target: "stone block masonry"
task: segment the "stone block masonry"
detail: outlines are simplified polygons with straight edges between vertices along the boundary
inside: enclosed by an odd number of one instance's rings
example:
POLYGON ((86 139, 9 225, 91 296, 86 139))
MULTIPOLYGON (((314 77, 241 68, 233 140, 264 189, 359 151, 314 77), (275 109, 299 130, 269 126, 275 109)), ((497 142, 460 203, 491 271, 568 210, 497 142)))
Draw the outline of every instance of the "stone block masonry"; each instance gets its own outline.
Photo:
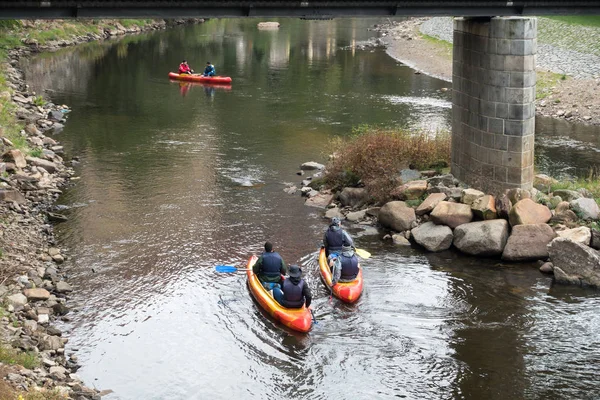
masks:
POLYGON ((458 179, 488 193, 498 193, 508 188, 518 188, 531 189, 533 181, 533 163, 535 119, 535 56, 537 48, 537 19, 518 17, 495 17, 491 18, 458 18, 454 19, 453 76, 453 107, 452 172, 458 179))

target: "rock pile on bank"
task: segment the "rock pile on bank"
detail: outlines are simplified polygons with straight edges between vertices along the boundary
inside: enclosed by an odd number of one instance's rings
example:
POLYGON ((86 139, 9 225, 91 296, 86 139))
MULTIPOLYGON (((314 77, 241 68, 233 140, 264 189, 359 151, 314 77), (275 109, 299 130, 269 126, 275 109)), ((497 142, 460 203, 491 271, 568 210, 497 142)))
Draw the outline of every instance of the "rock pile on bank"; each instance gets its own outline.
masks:
POLYGON ((533 190, 511 189, 495 196, 468 187, 449 174, 424 178, 417 170, 411 181, 402 182, 391 194, 396 200, 390 201, 379 207, 369 207, 370 197, 366 189, 358 187, 348 187, 335 194, 328 190, 319 192, 323 200, 320 206, 327 209, 325 216, 331 218, 335 216, 347 219, 352 222, 368 224, 376 222, 383 228, 392 232, 384 237, 392 238, 395 244, 407 244, 411 241, 431 252, 445 251, 453 247, 466 254, 482 257, 495 257, 511 262, 552 261, 552 270, 547 263, 541 271, 553 272, 557 282, 600 287, 600 232, 584 225, 599 220, 600 208, 586 189, 549 191, 553 180, 545 175, 537 175, 533 190))

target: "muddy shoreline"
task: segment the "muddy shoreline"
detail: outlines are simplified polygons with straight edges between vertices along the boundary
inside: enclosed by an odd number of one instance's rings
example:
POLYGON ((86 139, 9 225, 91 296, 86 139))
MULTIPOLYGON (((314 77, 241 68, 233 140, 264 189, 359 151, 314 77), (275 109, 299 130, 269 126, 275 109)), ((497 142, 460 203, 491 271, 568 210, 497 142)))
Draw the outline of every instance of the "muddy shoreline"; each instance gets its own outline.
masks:
POLYGON ((4 129, 0 128, 1 141, 0 180, 0 295, 5 299, 0 324, 0 337, 7 350, 32 356, 29 363, 2 364, 3 377, 14 390, 24 393, 42 391, 79 399, 98 399, 109 391, 101 391, 87 387, 76 374, 78 368, 76 350, 67 348, 68 339, 52 324, 59 320, 68 321, 70 312, 68 298, 72 289, 61 266, 68 256, 66 250, 55 247, 53 224, 66 220, 65 216, 53 211, 53 205, 64 189, 78 179, 73 168, 78 162, 77 155, 66 160, 62 147, 54 135, 62 130, 68 118, 69 106, 54 104, 30 91, 19 66, 22 60, 37 54, 96 40, 104 40, 117 36, 162 29, 178 24, 203 22, 196 20, 155 21, 143 27, 135 26, 128 28, 116 23, 104 29, 102 33, 73 37, 67 40, 53 41, 41 46, 35 41, 23 40, 24 46, 9 51, 5 66, 5 75, 12 92, 4 91, 0 96, 12 101, 16 118, 25 125, 19 138, 33 150, 27 154, 17 149, 14 143, 4 136, 4 129))

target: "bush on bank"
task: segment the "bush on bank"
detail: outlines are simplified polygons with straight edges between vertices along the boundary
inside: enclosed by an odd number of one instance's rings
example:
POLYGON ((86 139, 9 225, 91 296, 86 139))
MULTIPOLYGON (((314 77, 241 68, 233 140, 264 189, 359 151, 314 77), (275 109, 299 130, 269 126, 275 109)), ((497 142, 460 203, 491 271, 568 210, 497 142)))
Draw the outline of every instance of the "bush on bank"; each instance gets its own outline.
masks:
POLYGON ((332 141, 328 150, 333 150, 333 156, 327 167, 326 184, 334 189, 339 190, 347 186, 355 186, 361 181, 375 201, 382 202, 388 200, 393 189, 399 185, 398 175, 400 170, 407 168, 441 170, 450 164, 451 136, 449 131, 430 132, 399 129, 389 129, 364 126, 355 129, 351 138, 337 138, 332 141))

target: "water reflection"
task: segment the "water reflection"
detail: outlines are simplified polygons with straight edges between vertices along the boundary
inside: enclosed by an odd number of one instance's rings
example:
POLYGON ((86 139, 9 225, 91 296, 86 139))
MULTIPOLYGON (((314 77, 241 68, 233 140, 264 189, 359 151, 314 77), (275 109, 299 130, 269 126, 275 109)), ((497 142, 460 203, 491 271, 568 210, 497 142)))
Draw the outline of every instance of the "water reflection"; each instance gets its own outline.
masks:
POLYGON ((61 139, 69 155, 81 155, 80 182, 60 199, 69 206, 70 220, 56 228, 62 245, 72 250, 66 266, 77 289, 70 301, 76 309, 68 326, 71 347, 79 347, 80 374, 87 382, 116 391, 107 399, 300 398, 584 398, 595 390, 600 354, 596 332, 600 321, 597 297, 570 289, 563 296, 531 265, 512 265, 464 257, 452 252, 426 254, 417 248, 396 248, 380 240, 384 232, 356 227, 357 245, 368 249, 375 255, 364 263, 365 293, 354 307, 329 301, 313 261, 325 225, 320 211, 303 206, 300 198, 283 193, 284 182, 296 182, 299 163, 326 157, 329 139, 349 134, 353 126, 363 123, 416 127, 429 120, 440 126, 449 123, 447 84, 400 66, 383 52, 346 49, 347 44, 368 39, 370 20, 301 21, 283 20, 279 31, 258 31, 255 20, 212 20, 205 24, 137 36, 126 45, 107 42, 32 60, 26 70, 31 87, 50 86, 55 100, 73 107, 61 139), (314 296, 314 308, 320 322, 308 336, 289 333, 264 315, 249 297, 243 275, 213 273, 215 264, 243 265, 250 254, 259 252, 265 240, 272 240, 288 263, 301 263, 314 296), (200 66, 208 59, 234 79, 234 90, 168 82, 167 74, 183 57, 200 66))

